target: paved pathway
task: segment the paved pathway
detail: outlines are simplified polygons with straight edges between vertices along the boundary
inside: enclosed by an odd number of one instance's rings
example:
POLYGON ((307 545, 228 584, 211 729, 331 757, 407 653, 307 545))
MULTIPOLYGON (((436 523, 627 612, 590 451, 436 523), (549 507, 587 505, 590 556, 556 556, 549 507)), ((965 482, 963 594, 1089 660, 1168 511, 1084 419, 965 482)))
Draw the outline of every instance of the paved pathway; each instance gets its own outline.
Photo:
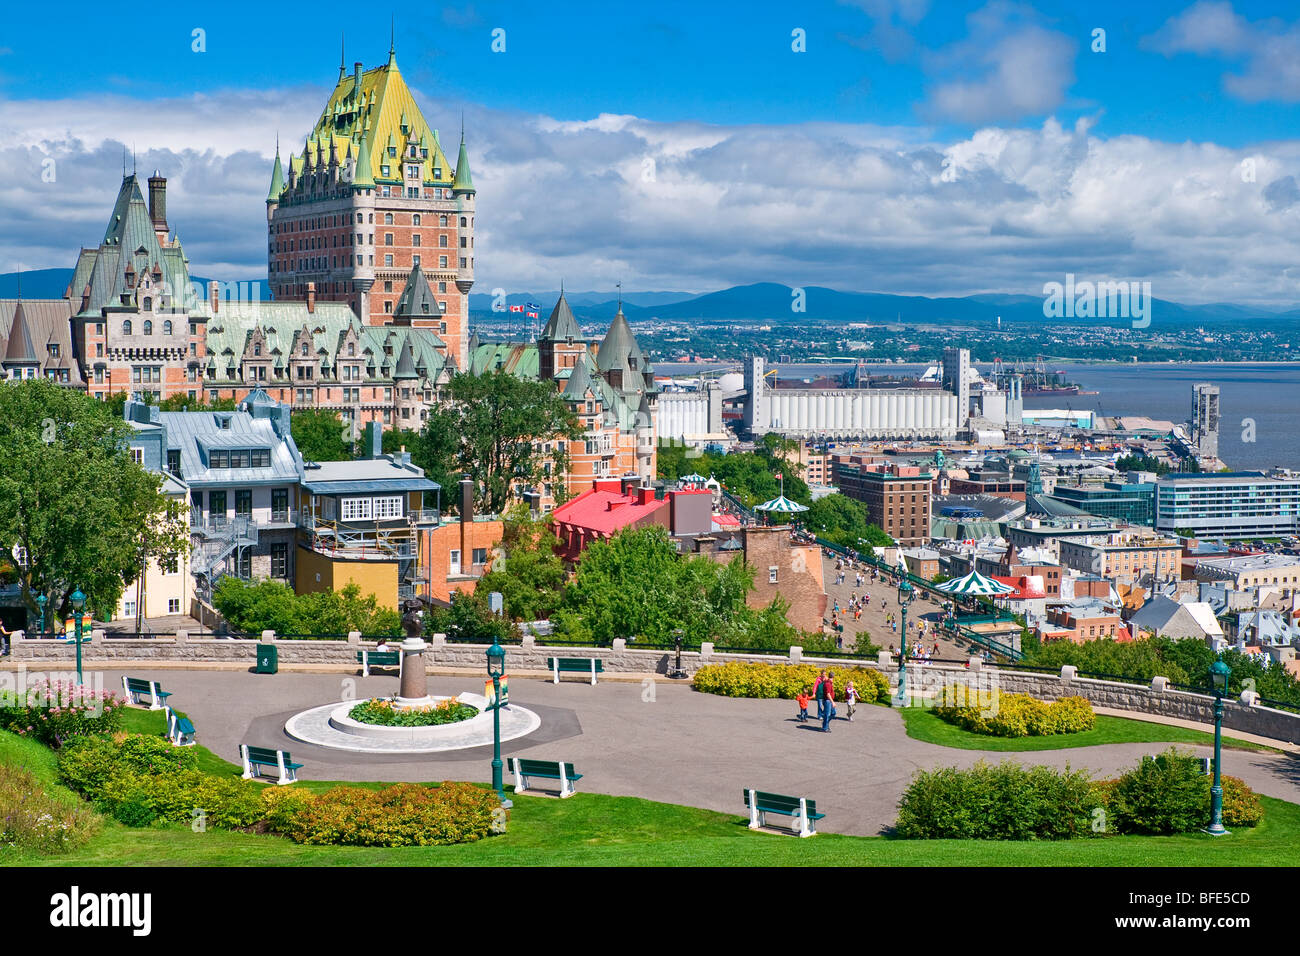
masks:
MULTIPOLYGON (((880 706, 860 706, 856 721, 834 720, 830 735, 795 721, 793 701, 729 699, 699 693, 661 679, 654 683, 652 701, 647 688, 635 683, 552 683, 516 677, 510 684, 511 700, 539 713, 544 724, 534 735, 503 745, 503 753, 572 761, 584 775, 580 789, 701 807, 743 815, 742 790, 748 787, 813 796, 828 815, 822 830, 872 835, 895 822, 897 801, 915 769, 971 765, 983 757, 1089 770, 1109 778, 1168 745, 1126 744, 1019 754, 986 753, 945 748, 907 738, 899 714, 880 706)), ((194 719, 201 743, 234 763, 240 742, 285 747, 304 764, 303 779, 422 781, 447 779, 490 781, 491 748, 425 756, 345 754, 288 740, 282 723, 295 712, 338 699, 395 692, 396 677, 289 673, 262 675, 224 671, 139 670, 131 676, 160 679, 175 705, 194 719)), ((1229 750, 1224 753, 1225 771, 1241 777, 1261 793, 1300 803, 1300 757, 1229 750)), ((482 678, 430 677, 431 694, 482 693, 482 678)), ((105 687, 120 686, 120 672, 105 671, 105 687)))

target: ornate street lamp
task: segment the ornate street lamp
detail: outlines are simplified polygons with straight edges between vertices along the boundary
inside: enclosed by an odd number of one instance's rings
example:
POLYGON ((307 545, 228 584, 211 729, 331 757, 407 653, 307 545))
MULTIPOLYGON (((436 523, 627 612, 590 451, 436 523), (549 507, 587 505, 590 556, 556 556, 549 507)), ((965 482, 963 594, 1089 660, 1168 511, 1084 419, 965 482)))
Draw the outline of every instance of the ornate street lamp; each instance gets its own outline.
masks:
POLYGON ((43 593, 39 593, 36 599, 39 611, 39 636, 43 639, 45 632, 45 616, 46 606, 48 602, 48 597, 43 593))
POLYGON ((505 652, 494 635, 494 643, 487 651, 488 674, 492 679, 494 694, 492 706, 494 721, 494 756, 492 762, 492 783, 502 806, 509 809, 513 803, 506 798, 503 790, 502 769, 503 765, 500 752, 500 680, 505 671, 505 652))
POLYGON ((915 589, 907 579, 907 573, 904 563, 900 560, 897 571, 899 581, 897 598, 901 614, 901 643, 898 685, 898 692, 894 702, 896 706, 908 706, 908 697, 906 684, 907 646, 907 607, 915 596, 915 589))
POLYGON ((83 610, 86 598, 83 592, 78 588, 70 596, 70 602, 75 612, 75 636, 77 677, 78 687, 83 684, 82 652, 83 610))
POLYGON ((1221 748, 1221 728, 1224 711, 1224 698, 1227 691, 1230 668, 1219 658, 1210 668, 1210 672, 1215 700, 1214 712, 1215 726, 1214 749, 1214 775, 1211 793, 1211 822, 1207 832, 1212 835, 1220 836, 1229 834, 1222 822, 1221 748))

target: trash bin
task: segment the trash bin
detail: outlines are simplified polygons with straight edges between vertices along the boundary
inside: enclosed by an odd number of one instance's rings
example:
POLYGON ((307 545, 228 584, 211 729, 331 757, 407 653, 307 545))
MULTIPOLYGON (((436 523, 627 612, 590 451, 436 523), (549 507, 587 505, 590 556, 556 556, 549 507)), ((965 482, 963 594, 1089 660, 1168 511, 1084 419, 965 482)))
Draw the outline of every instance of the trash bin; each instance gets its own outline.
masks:
POLYGON ((258 643, 255 673, 264 674, 274 674, 278 672, 278 647, 271 643, 258 643))

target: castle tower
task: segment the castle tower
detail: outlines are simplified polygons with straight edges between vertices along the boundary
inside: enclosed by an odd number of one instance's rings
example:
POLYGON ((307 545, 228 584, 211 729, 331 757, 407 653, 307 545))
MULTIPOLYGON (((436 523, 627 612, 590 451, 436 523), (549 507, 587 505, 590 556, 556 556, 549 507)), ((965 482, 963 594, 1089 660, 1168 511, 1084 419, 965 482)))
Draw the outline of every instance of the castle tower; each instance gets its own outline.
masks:
POLYGON ((410 317, 411 326, 433 330, 444 342, 446 359, 463 369, 467 363, 468 293, 474 278, 474 190, 463 132, 455 168, 443 150, 437 131, 428 125, 398 67, 392 48, 385 65, 365 71, 358 61, 350 75, 341 67, 337 83, 300 153, 289 157, 286 172, 277 151, 268 198, 268 275, 271 291, 278 300, 305 300, 308 283, 314 283, 318 300, 348 303, 366 325, 382 325, 391 321, 413 269, 418 266, 433 292, 438 309, 410 317))

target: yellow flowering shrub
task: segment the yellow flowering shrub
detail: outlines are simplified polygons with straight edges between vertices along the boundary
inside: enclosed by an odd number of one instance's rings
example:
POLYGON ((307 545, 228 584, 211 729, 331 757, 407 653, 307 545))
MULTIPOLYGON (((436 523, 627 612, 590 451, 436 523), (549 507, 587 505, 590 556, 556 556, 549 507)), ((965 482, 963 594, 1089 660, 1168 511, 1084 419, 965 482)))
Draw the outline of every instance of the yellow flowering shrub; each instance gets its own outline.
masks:
POLYGON ((958 699, 942 699, 933 712, 941 719, 975 733, 1004 737, 1043 736, 1081 732, 1095 727, 1095 715, 1089 702, 1083 697, 1067 697, 1048 703, 1026 694, 993 692, 974 702, 958 699))
MULTIPOLYGON (((824 669, 821 665, 803 664, 777 664, 732 661, 722 664, 702 666, 695 674, 692 685, 697 691, 731 697, 792 699, 804 688, 811 693, 819 673, 824 669)), ((851 666, 828 668, 834 675, 834 693, 837 701, 843 701, 848 681, 853 681, 861 702, 888 704, 891 695, 888 678, 878 670, 851 666)))

